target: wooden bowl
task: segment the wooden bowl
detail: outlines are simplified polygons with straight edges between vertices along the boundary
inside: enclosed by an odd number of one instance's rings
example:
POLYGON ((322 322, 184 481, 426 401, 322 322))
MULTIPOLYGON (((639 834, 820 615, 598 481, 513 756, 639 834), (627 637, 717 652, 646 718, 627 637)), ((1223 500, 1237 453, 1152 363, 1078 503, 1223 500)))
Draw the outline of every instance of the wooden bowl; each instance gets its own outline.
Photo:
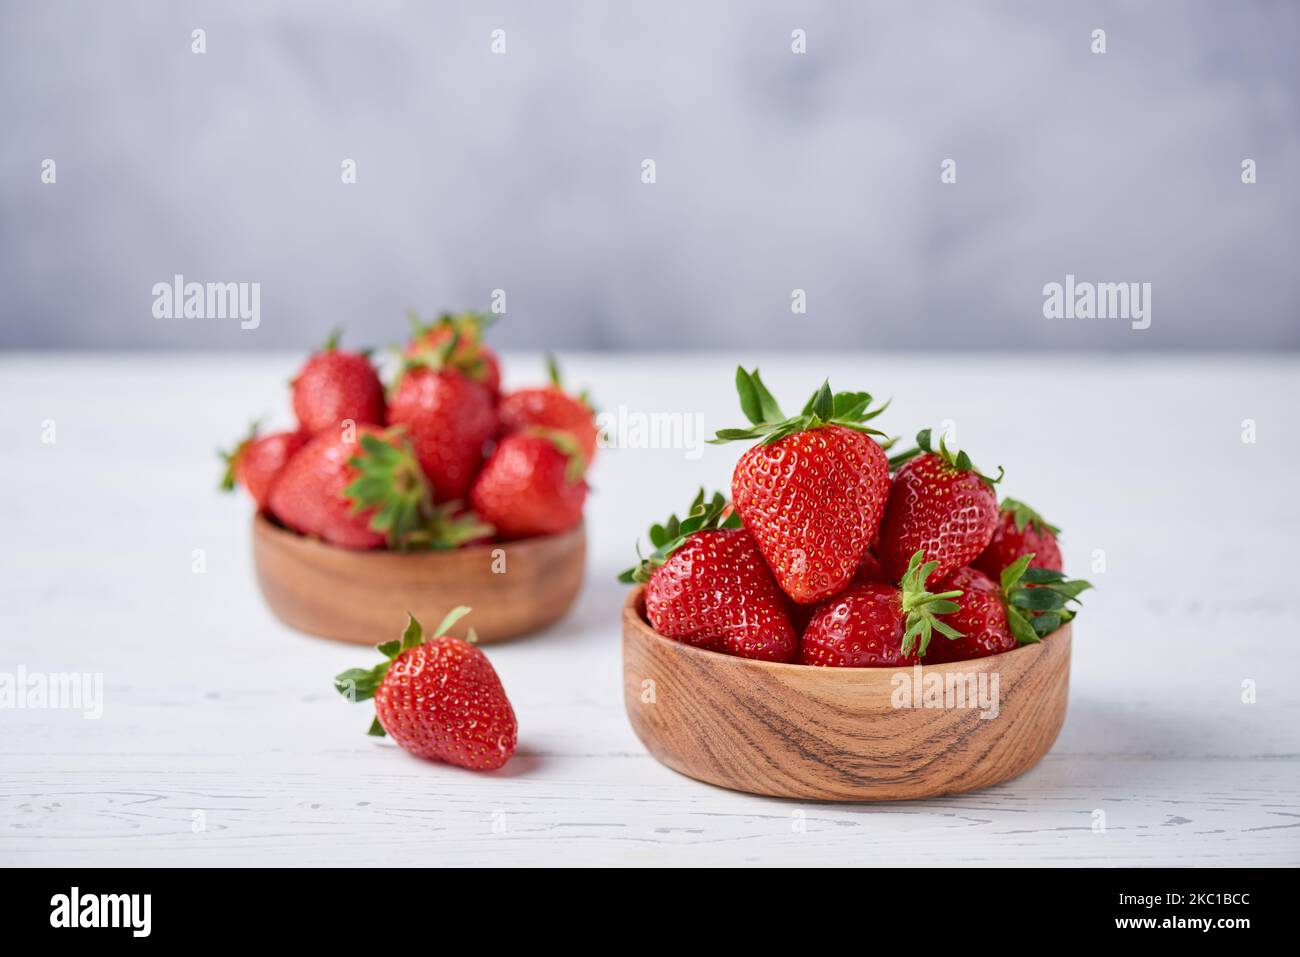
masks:
POLYGON ((470 546, 452 551, 415 553, 347 550, 293 533, 259 513, 253 520, 253 559, 261 592, 277 618, 292 628, 325 638, 372 645, 400 637, 410 611, 431 631, 454 606, 469 605, 474 611, 450 631, 461 638, 473 626, 481 643, 500 641, 535 632, 561 618, 574 603, 584 575, 586 544, 584 525, 556 535, 490 545, 470 546))
POLYGON ((1066 712, 1071 636, 1068 623, 1039 644, 972 661, 899 669, 829 668, 755 661, 702 650, 658 635, 645 620, 643 588, 630 594, 623 611, 624 704, 634 731, 655 758, 682 774, 730 789, 777 797, 837 801, 918 799, 982 788, 1011 778, 1034 766, 1054 744, 1066 712), (983 680, 988 701, 997 700, 997 717, 982 718, 979 707, 906 707, 903 689, 921 689, 912 702, 926 703, 925 687, 941 679, 954 690, 947 704, 957 704, 956 688, 977 690, 983 680), (995 674, 999 695, 992 695, 995 674))

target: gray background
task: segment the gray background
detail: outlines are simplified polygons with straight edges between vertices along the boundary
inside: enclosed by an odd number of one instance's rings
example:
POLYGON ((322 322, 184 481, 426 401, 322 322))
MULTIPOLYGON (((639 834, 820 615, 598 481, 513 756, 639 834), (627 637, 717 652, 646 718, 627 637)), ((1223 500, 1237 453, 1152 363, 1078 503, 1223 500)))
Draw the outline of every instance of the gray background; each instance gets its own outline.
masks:
POLYGON ((749 341, 768 349, 1029 347, 1269 349, 1300 347, 1300 188, 1299 5, 1287 3, 727 3, 647 3, 2 3, 0 36, 0 347, 257 348, 310 345, 341 321, 353 342, 386 343, 402 334, 404 307, 484 306, 493 287, 508 291, 509 327, 493 334, 513 347, 726 348, 749 341), (1093 281, 1151 281, 1153 327, 1138 333, 1121 321, 1046 321, 1040 289, 1070 272, 1093 281), (242 332, 234 322, 153 319, 151 286, 179 272, 191 280, 261 282, 262 327, 242 332), (807 289, 809 315, 791 316, 790 291, 807 289), (1259 184, 1240 184, 1242 158, 1258 161, 1259 184), (940 184, 939 163, 957 159, 958 185, 940 184), (1092 28, 1107 30, 1108 54, 1088 51, 1092 28), (489 53, 492 29, 507 30, 507 55, 489 53), (809 53, 790 53, 790 31, 807 30, 809 53), (207 29, 208 53, 190 53, 192 28, 207 29), (357 160, 359 183, 340 183, 342 159, 357 160), (639 182, 644 157, 658 162, 658 184, 639 182), (40 162, 57 160, 58 184, 40 183, 40 162))

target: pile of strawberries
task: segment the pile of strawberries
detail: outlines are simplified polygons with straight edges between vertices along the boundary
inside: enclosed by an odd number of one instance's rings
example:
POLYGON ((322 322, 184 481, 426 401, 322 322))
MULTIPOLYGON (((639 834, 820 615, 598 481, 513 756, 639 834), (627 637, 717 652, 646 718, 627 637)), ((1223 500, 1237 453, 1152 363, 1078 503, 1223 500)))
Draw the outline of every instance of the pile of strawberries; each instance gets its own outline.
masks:
POLYGON ((225 489, 244 486, 262 511, 289 529, 344 548, 415 550, 456 548, 467 544, 559 533, 580 523, 587 490, 584 475, 596 451, 598 432, 593 411, 584 396, 569 395, 562 387, 553 360, 550 385, 502 393, 500 359, 482 340, 489 317, 473 313, 445 314, 427 324, 412 316, 412 338, 402 346, 395 378, 386 389, 368 353, 341 349, 336 336, 307 360, 290 384, 298 429, 259 435, 256 428, 226 459, 225 489))
POLYGON ((825 382, 797 416, 786 417, 755 371, 737 369, 736 384, 748 428, 721 430, 714 441, 761 440, 742 455, 733 472, 731 501, 699 492, 684 521, 675 516, 649 530, 655 551, 619 577, 624 582, 644 582, 646 616, 659 634, 716 652, 769 661, 838 667, 892 667, 980 658, 1043 640, 1075 615, 1070 606, 1090 584, 1064 577, 1056 529, 1020 501, 996 498, 995 487, 1001 480, 979 472, 965 452, 952 453, 942 438, 934 449, 929 429, 917 434, 917 447, 891 457, 887 451, 895 442, 866 424, 884 411, 864 392, 833 393, 825 382))

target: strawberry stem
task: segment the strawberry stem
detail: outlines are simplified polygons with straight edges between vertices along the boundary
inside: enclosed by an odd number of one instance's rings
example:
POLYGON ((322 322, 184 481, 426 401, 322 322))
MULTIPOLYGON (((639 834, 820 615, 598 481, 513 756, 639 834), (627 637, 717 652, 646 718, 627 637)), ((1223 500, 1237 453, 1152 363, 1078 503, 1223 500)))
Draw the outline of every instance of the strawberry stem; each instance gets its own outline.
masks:
POLYGON ((912 556, 899 584, 902 594, 901 604, 905 620, 905 631, 900 650, 906 656, 915 645, 919 657, 924 657, 934 630, 951 639, 963 637, 961 633, 935 616, 950 614, 959 610, 960 606, 952 600, 964 594, 960 589, 933 594, 925 590, 925 581, 939 565, 934 561, 923 563, 924 549, 918 549, 912 556))
POLYGON ((656 550, 647 558, 641 555, 639 541, 637 545, 638 563, 617 576, 619 581, 626 584, 647 582, 655 569, 663 565, 669 556, 692 535, 703 530, 740 528, 741 522, 739 515, 730 509, 730 504, 720 492, 716 492, 707 502, 702 486, 691 504, 685 520, 679 520, 676 514, 671 514, 664 523, 650 526, 649 537, 656 550))
POLYGON ((882 413, 889 405, 888 401, 874 410, 869 408, 873 396, 864 392, 832 392, 827 380, 815 391, 798 416, 787 417, 762 381, 757 369, 750 372, 738 366, 735 379, 742 411, 751 424, 748 428, 719 430, 710 444, 723 444, 730 441, 758 439, 765 445, 774 443, 793 434, 832 425, 848 428, 870 435, 886 434, 863 424, 882 413))

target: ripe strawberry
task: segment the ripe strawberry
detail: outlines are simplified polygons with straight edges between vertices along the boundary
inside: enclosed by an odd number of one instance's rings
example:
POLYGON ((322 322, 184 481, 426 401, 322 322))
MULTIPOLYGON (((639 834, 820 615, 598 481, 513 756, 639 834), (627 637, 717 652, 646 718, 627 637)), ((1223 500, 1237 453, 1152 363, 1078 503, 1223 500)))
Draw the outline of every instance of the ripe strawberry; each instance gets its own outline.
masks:
POLYGON ((575 438, 588 465, 593 461, 597 446, 598 434, 594 413, 585 394, 573 396, 563 390, 558 368, 553 358, 548 358, 550 381, 548 386, 519 389, 502 396, 498 409, 502 430, 507 433, 537 427, 567 432, 575 438))
POLYGON ((436 351, 410 356, 391 392, 388 413, 388 424, 402 426, 431 485, 435 501, 464 500, 483 462, 484 445, 497 430, 497 418, 492 402, 485 391, 465 377, 452 360, 453 344, 449 342, 436 351))
POLYGON ((585 463, 572 437, 565 433, 536 429, 507 436, 500 441, 472 487, 470 501, 475 511, 495 527, 500 537, 510 539, 557 533, 572 528, 581 521, 587 486, 582 476, 585 463))
POLYGON ((887 455, 870 436, 882 434, 862 424, 884 410, 867 411, 872 397, 865 393, 832 393, 825 382, 797 417, 787 419, 758 376, 737 368, 736 381, 743 411, 753 424, 751 428, 719 430, 715 443, 760 437, 763 441, 743 454, 733 472, 732 498, 745 526, 757 542, 782 589, 796 602, 810 605, 838 593, 850 583, 878 529, 890 486, 887 455))
POLYGON ((368 356, 364 353, 344 351, 337 348, 339 334, 334 333, 323 348, 309 358, 292 382, 292 405, 302 431, 313 435, 339 428, 347 419, 358 425, 378 425, 384 422, 384 402, 383 387, 368 356))
POLYGON ((499 395, 501 378, 500 363, 496 353, 483 342, 484 331, 496 319, 494 315, 468 312, 455 314, 444 313, 427 325, 412 311, 406 314, 412 327, 412 337, 403 350, 406 356, 414 357, 438 351, 451 344, 450 356, 453 363, 470 379, 483 387, 495 403, 499 395))
POLYGON ((928 664, 967 660, 1010 651, 1022 644, 1038 642, 1075 616, 1066 606, 1069 601, 1077 601, 1077 595, 1091 586, 1086 581, 1068 580, 1058 571, 1034 568, 1032 553, 1020 557, 1001 572, 997 584, 980 570, 969 566, 961 568, 944 580, 942 587, 963 590, 958 611, 941 616, 944 622, 963 636, 954 639, 933 642, 924 661, 928 664))
POLYGON ((409 446, 397 434, 366 426, 358 430, 357 443, 327 432, 313 438, 290 460, 271 489, 269 510, 288 528, 346 548, 365 549, 387 546, 398 549, 449 548, 484 534, 484 525, 468 518, 455 519, 433 507, 428 486, 409 446))
POLYGON ((500 680, 487 657, 471 643, 476 639, 471 628, 469 642, 447 635, 447 630, 471 609, 461 606, 449 613, 432 636, 425 640, 420 623, 412 616, 400 642, 395 640, 377 646, 387 659, 372 669, 350 669, 335 677, 335 688, 352 700, 374 699, 376 716, 369 733, 376 736, 390 735, 401 748, 419 757, 448 763, 475 770, 491 770, 504 766, 517 747, 517 720, 500 680))
POLYGON ((1001 571, 1021 556, 1033 552, 1035 557, 1030 567, 1063 571, 1063 563, 1056 536, 1061 532, 1058 528, 1048 523, 1033 508, 1013 499, 1007 498, 1002 501, 1000 516, 989 545, 971 564, 993 578, 1000 575, 1001 571))
POLYGON ((271 487, 290 458, 309 440, 310 436, 300 432, 277 432, 258 436, 258 426, 255 422, 248 435, 229 453, 219 453, 227 465, 220 484, 222 491, 233 491, 237 483, 247 490, 260 510, 266 507, 271 487))
POLYGON ((914 552, 922 550, 927 561, 937 562, 936 577, 941 578, 976 558, 989 543, 998 520, 997 499, 992 487, 1002 476, 992 479, 978 472, 965 452, 952 454, 941 439, 939 453, 930 451, 931 433, 927 428, 916 436, 920 454, 903 464, 894 477, 881 528, 878 554, 887 576, 900 575, 914 552))
POLYGON ((927 654, 933 630, 949 637, 958 637, 959 633, 937 616, 955 612, 959 606, 949 599, 961 596, 959 589, 932 594, 925 590, 925 582, 936 566, 935 562, 922 563, 922 553, 918 550, 912 557, 901 580, 901 588, 875 582, 854 585, 817 608, 800 641, 799 660, 800 664, 839 667, 892 667, 914 665, 927 654))
POLYGON ((646 583, 645 600, 647 619, 659 634, 713 651, 742 657, 784 662, 792 661, 797 651, 797 637, 787 612, 787 599, 775 582, 753 538, 739 526, 739 517, 729 510, 720 492, 706 504, 702 488, 683 522, 673 514, 665 524, 652 526, 649 536, 657 551, 620 576, 620 581, 646 583))

